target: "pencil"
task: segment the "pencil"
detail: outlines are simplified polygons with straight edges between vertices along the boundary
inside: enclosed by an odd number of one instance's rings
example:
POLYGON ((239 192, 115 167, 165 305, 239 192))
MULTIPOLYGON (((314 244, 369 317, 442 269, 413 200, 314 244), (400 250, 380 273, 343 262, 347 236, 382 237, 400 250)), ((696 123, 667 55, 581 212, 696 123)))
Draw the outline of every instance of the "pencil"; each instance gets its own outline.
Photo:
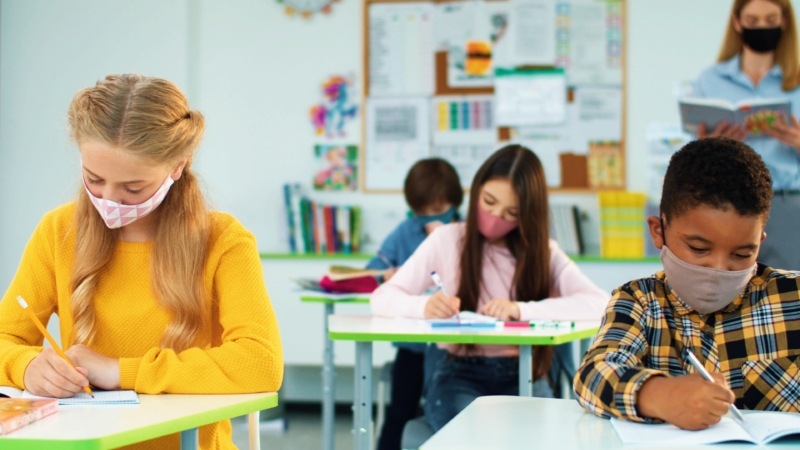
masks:
MULTIPOLYGON (((21 296, 17 296, 17 300, 21 306, 28 314, 28 315, 56 352, 63 359, 75 370, 75 367, 67 356, 58 345, 54 339, 29 307, 27 303, 21 296)), ((88 385, 83 387, 85 392, 94 399, 93 393, 88 385)))

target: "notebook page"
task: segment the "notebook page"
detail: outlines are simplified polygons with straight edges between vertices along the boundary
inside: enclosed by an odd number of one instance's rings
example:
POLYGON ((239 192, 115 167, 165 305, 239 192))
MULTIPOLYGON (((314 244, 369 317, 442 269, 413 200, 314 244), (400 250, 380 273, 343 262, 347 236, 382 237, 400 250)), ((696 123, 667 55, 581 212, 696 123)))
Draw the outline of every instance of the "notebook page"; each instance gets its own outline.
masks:
POLYGON ((719 423, 707 429, 698 431, 687 431, 670 424, 645 424, 612 418, 611 423, 621 441, 625 444, 671 445, 684 444, 708 444, 733 441, 743 441, 756 443, 748 433, 731 418, 723 417, 719 423))
MULTIPOLYGON (((93 398, 84 392, 80 392, 69 398, 63 398, 59 399, 59 405, 98 405, 121 404, 140 404, 138 394, 132 390, 109 391, 95 390, 93 392, 95 397, 93 398)), ((22 398, 48 398, 36 396, 26 391, 22 394, 22 398)))
POLYGON ((754 411, 744 415, 744 419, 742 426, 760 443, 766 443, 775 439, 792 434, 800 434, 800 415, 795 413, 754 411))

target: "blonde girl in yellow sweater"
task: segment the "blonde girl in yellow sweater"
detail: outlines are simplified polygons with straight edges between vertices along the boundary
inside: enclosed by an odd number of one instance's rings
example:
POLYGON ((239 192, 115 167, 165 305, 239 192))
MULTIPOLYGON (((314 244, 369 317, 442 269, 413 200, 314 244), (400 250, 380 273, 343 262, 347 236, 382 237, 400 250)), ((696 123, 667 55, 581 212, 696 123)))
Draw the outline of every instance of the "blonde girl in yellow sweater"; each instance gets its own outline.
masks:
MULTIPOLYGON (((93 87, 80 90, 69 107, 70 133, 80 150, 82 186, 76 200, 45 214, 27 245, 18 270, 0 305, 0 385, 13 385, 39 395, 69 398, 89 383, 101 389, 133 389, 139 393, 211 394, 277 391, 282 381, 283 359, 277 322, 265 286, 254 236, 230 215, 209 211, 190 165, 204 131, 203 115, 188 108, 186 97, 170 81, 136 75, 110 75, 93 87), (72 369, 50 349, 42 349, 43 337, 14 299, 21 295, 44 323, 55 312, 59 317, 62 344, 77 370, 72 369)), ((234 449, 228 420, 200 428, 201 449, 234 449)), ((179 437, 174 435, 144 443, 134 448, 166 449, 179 447, 179 437)))

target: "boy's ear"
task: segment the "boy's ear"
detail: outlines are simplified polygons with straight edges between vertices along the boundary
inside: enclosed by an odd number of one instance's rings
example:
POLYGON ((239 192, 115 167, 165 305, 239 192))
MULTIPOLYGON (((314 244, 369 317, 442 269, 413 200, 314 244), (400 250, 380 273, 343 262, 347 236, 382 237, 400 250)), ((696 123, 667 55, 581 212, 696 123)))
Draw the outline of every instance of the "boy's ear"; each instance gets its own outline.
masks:
POLYGON ((664 244, 662 224, 661 218, 657 216, 649 216, 647 219, 647 223, 652 241, 657 249, 661 249, 664 244))
POLYGON ((761 242, 762 242, 766 239, 767 235, 768 234, 764 231, 762 231, 761 238, 761 242))

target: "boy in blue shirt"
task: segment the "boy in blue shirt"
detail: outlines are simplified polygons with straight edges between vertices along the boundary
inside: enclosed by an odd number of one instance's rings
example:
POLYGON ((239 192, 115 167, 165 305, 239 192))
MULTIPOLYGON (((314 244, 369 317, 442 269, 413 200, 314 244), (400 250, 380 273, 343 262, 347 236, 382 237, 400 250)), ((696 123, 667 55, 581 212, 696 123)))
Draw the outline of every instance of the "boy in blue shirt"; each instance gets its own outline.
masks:
MULTIPOLYGON (((419 160, 409 171, 404 184, 404 193, 406 201, 414 215, 402 222, 384 241, 377 255, 367 265, 367 269, 388 270, 384 278, 388 280, 435 228, 457 220, 457 210, 463 199, 463 191, 457 172, 447 161, 437 158, 419 160)), ((395 343, 398 348, 392 371, 391 399, 387 409, 386 418, 378 443, 378 450, 399 450, 402 432, 406 422, 416 417, 425 379, 426 344, 414 343, 395 343)), ((432 345, 427 359, 433 359, 442 352, 432 345)))

